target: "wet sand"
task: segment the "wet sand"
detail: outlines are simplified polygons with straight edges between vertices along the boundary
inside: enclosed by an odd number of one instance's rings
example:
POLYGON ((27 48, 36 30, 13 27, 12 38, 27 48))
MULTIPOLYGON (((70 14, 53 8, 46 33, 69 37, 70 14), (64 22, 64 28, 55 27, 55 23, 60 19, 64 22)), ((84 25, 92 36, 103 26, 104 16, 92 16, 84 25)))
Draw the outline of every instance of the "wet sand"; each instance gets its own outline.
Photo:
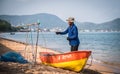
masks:
MULTIPOLYGON (((9 74, 17 73, 20 74, 25 74, 23 73, 30 74, 79 74, 83 73, 81 74, 118 74, 116 73, 110 68, 101 64, 97 63, 95 63, 93 62, 91 66, 90 65, 89 69, 87 64, 81 73, 78 73, 76 73, 72 71, 61 69, 48 66, 41 64, 41 62, 39 58, 39 52, 46 51, 53 52, 57 54, 61 53, 60 52, 54 51, 50 49, 45 48, 38 46, 37 61, 37 65, 27 64, 22 64, 16 63, 6 62, 8 63, 4 62, 0 62, 0 74, 2 73, 3 74, 5 73, 6 74, 9 72, 9 74)), ((8 39, 0 38, 0 55, 4 54, 5 52, 12 51, 18 52, 22 54, 22 56, 24 56, 27 60, 31 61, 32 59, 32 52, 33 52, 31 48, 32 48, 31 45, 16 41, 8 39)), ((36 46, 32 47, 35 48, 35 47, 36 46)), ((90 62, 87 63, 90 64, 90 62)))

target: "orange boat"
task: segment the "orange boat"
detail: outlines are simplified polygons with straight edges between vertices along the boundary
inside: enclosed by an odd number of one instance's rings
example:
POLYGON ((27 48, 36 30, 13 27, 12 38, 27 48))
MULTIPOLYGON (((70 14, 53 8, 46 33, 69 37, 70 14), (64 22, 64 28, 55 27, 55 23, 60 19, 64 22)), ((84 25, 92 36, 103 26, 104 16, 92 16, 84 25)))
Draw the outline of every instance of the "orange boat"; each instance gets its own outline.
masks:
POLYGON ((48 65, 55 67, 66 69, 71 70, 76 72, 80 72, 84 67, 85 66, 88 59, 91 54, 91 51, 74 51, 72 52, 65 53, 59 54, 55 54, 51 52, 40 52, 40 58, 42 63, 48 65))

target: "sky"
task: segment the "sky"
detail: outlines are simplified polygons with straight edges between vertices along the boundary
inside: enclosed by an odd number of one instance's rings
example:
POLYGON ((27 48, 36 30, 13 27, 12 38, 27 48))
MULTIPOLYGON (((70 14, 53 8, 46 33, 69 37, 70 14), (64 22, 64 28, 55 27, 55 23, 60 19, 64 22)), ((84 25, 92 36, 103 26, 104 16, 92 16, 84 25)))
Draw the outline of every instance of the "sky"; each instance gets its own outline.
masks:
POLYGON ((42 13, 46 13, 53 14, 59 17, 64 21, 69 17, 74 17, 76 21, 81 22, 85 22, 102 23, 108 21, 110 21, 116 18, 120 18, 120 0, 0 0, 0 15, 28 15, 42 13))

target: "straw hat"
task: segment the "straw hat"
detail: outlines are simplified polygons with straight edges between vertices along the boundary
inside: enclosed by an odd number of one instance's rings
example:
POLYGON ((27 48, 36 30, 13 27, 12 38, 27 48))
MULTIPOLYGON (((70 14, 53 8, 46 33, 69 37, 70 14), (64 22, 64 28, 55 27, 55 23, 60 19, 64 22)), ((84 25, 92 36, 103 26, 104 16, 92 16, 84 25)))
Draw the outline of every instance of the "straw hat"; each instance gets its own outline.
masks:
POLYGON ((74 17, 69 17, 69 18, 65 20, 69 22, 74 22, 75 18, 74 20, 74 17))

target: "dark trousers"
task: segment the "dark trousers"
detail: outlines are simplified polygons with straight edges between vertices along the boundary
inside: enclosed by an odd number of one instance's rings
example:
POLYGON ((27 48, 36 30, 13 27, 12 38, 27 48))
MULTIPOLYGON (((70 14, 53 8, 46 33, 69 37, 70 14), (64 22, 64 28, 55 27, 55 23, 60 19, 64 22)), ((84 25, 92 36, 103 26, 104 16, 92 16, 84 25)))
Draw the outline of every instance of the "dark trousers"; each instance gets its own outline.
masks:
POLYGON ((78 49, 79 45, 75 45, 77 46, 71 46, 71 51, 78 51, 78 49))

